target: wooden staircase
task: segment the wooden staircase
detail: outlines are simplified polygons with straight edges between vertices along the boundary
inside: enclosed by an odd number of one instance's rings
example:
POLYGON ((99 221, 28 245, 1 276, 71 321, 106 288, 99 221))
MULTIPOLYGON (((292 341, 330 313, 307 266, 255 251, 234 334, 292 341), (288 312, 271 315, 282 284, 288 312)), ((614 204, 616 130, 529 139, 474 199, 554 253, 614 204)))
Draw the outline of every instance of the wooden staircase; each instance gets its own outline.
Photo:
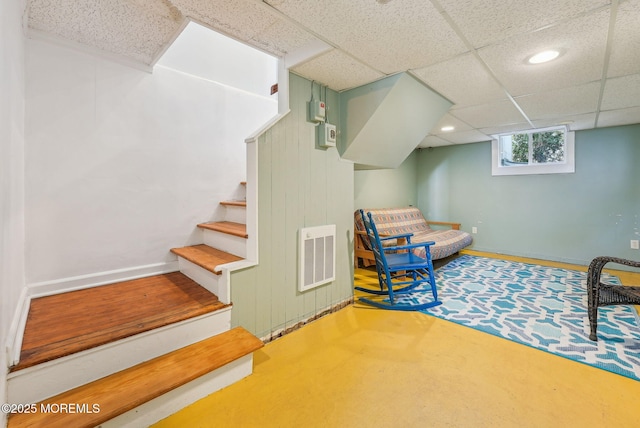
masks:
MULTIPOLYGON (((252 353, 262 346, 262 342, 242 328, 230 329, 232 305, 230 299, 229 270, 246 256, 247 226, 241 222, 242 216, 236 213, 225 216, 225 220, 197 225, 203 235, 203 244, 171 249, 178 257, 180 271, 33 299, 24 332, 19 363, 11 368, 8 378, 8 403, 35 403, 36 413, 9 415, 8 426, 65 426, 146 426, 213 392, 250 374, 253 366, 252 353), (71 403, 78 408, 61 412, 60 407, 71 403)), ((220 203, 233 209, 246 208, 246 200, 220 203)))
POLYGON ((219 267, 224 264, 236 261, 242 260, 242 258, 206 245, 201 244, 192 246, 180 248, 175 248, 171 249, 172 252, 182 258, 197 265, 210 272, 216 275, 220 275, 221 271, 219 267))
POLYGON ((200 224, 198 226, 199 228, 206 229, 244 238, 248 238, 246 230, 246 226, 247 225, 233 222, 224 221, 220 222, 215 222, 200 224))
POLYGON ((13 372, 93 348, 151 330, 226 308, 231 305, 220 302, 216 296, 179 272, 160 275, 39 298, 32 300, 23 339, 20 362, 12 368, 13 372))
MULTIPOLYGON (((145 426, 149 423, 146 418, 126 414, 136 409, 143 416, 151 414, 159 407, 166 413, 168 409, 172 414, 184 405, 174 405, 167 409, 167 399, 164 395, 186 393, 178 390, 194 380, 210 383, 210 378, 229 365, 247 358, 249 354, 263 346, 262 342, 240 326, 226 332, 188 346, 47 399, 36 404, 37 412, 12 415, 9 420, 9 427, 92 427, 100 425, 104 427, 145 426), (73 411, 60 411, 61 406, 73 405, 73 411), (159 399, 158 403, 152 402, 159 399)), ((221 374, 226 374, 233 370, 237 370, 238 364, 221 374)), ((223 387, 213 383, 213 390, 223 387)))

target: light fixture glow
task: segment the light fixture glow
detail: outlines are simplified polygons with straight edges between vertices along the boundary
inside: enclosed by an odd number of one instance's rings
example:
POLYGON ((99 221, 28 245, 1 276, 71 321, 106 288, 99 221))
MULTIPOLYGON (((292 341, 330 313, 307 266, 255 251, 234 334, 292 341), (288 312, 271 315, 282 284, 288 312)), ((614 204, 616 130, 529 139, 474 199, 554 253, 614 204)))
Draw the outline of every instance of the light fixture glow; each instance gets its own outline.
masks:
POLYGON ((527 60, 531 64, 538 64, 550 61, 558 57, 560 52, 556 50, 547 50, 534 55, 527 60))
POLYGON ((446 132, 452 131, 456 128, 453 126, 445 126, 441 128, 441 131, 446 132))

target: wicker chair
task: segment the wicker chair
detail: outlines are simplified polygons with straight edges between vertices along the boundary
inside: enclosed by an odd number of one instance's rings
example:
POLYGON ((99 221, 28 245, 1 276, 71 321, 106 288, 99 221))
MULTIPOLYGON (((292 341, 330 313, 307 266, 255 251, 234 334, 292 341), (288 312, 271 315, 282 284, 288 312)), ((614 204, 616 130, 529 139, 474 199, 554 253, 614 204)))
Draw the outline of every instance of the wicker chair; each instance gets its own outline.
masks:
POLYGON ((588 313, 591 331, 589 336, 590 340, 597 341, 597 337, 596 333, 597 327, 598 307, 613 305, 640 305, 640 286, 625 286, 608 284, 601 282, 601 274, 603 269, 607 263, 615 263, 633 267, 640 268, 640 262, 613 257, 601 256, 592 260, 588 270, 587 286, 588 296, 588 313))

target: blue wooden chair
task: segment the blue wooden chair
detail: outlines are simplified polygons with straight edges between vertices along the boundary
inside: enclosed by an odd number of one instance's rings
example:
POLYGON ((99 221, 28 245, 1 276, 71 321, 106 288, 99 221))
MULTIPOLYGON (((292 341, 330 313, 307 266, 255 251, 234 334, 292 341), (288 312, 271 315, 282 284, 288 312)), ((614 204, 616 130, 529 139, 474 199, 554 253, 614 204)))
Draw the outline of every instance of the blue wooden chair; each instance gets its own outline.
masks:
POLYGON ((371 212, 366 215, 361 211, 366 230, 374 255, 379 282, 380 290, 376 290, 362 287, 355 287, 355 289, 367 293, 380 296, 387 296, 387 299, 373 299, 366 297, 360 297, 359 301, 379 308, 396 310, 413 311, 426 309, 441 304, 437 297, 437 291, 433 271, 430 249, 434 242, 411 244, 411 234, 407 234, 381 237, 378 233, 371 212), (419 257, 410 250, 424 246, 426 254, 426 258, 419 257), (381 241, 396 240, 396 245, 384 247, 381 241), (405 295, 411 294, 410 298, 403 298, 400 303, 397 295, 405 295))

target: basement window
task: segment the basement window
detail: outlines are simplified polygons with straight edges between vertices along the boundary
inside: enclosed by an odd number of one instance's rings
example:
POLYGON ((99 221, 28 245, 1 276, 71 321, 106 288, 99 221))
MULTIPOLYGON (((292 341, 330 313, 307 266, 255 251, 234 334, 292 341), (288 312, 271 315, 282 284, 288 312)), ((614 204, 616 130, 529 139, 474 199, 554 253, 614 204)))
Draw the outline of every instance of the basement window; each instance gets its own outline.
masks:
POLYGON ((535 129, 514 133, 495 135, 492 142, 492 175, 514 175, 537 174, 570 173, 575 172, 574 140, 574 132, 569 132, 566 127, 555 127, 551 128, 535 129))

